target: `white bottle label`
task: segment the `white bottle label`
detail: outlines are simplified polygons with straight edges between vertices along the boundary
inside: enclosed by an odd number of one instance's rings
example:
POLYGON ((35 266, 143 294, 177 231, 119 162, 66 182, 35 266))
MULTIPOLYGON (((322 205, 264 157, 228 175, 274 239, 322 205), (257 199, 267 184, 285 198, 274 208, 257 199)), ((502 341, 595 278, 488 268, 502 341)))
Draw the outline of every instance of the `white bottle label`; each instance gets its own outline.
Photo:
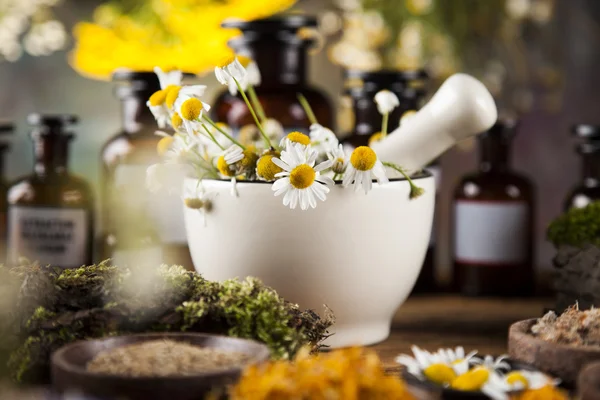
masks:
POLYGON ((87 210, 78 209, 40 208, 15 206, 10 206, 8 213, 8 259, 14 262, 20 257, 25 257, 31 261, 36 261, 43 265, 52 265, 67 268, 80 267, 88 262, 87 255, 90 240, 87 210))
POLYGON ((455 258, 457 262, 468 263, 480 263, 492 265, 506 265, 523 263, 527 260, 528 247, 527 227, 529 218, 527 204, 522 202, 491 202, 457 201, 455 208, 455 258))
MULTIPOLYGON (((118 166, 115 171, 114 182, 116 195, 119 199, 116 204, 122 204, 128 209, 139 210, 144 208, 144 214, 152 222, 155 231, 162 243, 187 243, 187 237, 185 229, 182 200, 179 193, 168 193, 164 192, 152 193, 146 188, 146 165, 132 165, 124 164, 118 166)), ((119 212, 114 209, 110 212, 119 212)))

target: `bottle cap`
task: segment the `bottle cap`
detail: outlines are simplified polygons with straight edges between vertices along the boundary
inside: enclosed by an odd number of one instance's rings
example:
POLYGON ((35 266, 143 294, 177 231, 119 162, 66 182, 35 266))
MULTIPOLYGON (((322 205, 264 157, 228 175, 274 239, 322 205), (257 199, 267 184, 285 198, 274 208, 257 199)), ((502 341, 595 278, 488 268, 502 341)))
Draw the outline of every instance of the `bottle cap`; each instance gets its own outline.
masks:
POLYGON ((588 140, 600 140, 600 126, 596 125, 586 124, 575 124, 571 130, 573 135, 580 138, 588 140))
POLYGON ((14 129, 14 125, 11 122, 7 121, 0 121, 0 134, 8 134, 13 133, 14 129))
POLYGON ((27 116, 27 121, 29 125, 34 126, 60 127, 64 127, 76 124, 78 122, 78 118, 76 115, 62 114, 46 114, 32 113, 27 116))

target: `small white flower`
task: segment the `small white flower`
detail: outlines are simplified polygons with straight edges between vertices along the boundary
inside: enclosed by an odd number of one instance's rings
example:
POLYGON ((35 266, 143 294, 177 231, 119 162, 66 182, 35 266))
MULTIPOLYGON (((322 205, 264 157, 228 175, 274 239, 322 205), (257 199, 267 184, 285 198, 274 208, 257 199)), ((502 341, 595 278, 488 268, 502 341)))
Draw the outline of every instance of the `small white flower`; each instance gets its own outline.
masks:
POLYGON ((185 128, 189 135, 193 135, 199 129, 200 129, 203 112, 207 112, 211 109, 209 105, 201 101, 198 97, 190 96, 179 96, 175 102, 175 110, 181 117, 185 128))
MULTIPOLYGON (((245 66, 246 74, 241 80, 236 78, 236 79, 244 91, 246 91, 250 85, 254 87, 259 86, 261 82, 261 77, 260 72, 256 63, 248 58, 243 56, 238 56, 238 59, 243 67, 245 66)), ((231 95, 236 95, 238 91, 238 87, 233 79, 230 79, 228 85, 228 89, 231 95)))
POLYGON ((274 176, 278 178, 272 186, 275 196, 284 194, 283 201, 284 206, 288 206, 292 209, 296 208, 299 203, 301 210, 306 210, 310 207, 315 208, 317 204, 317 200, 326 201, 326 195, 331 190, 326 186, 335 184, 331 178, 321 175, 320 173, 331 166, 332 162, 328 161, 315 165, 318 154, 317 152, 304 146, 290 145, 287 149, 281 152, 280 158, 272 158, 273 163, 284 170, 274 176))
POLYGON ((162 131, 156 131, 155 134, 162 137, 162 138, 157 145, 157 151, 160 156, 168 162, 183 164, 187 162, 190 154, 190 150, 194 147, 192 142, 187 140, 185 136, 177 133, 172 136, 162 131))
POLYGON ((344 149, 344 145, 340 144, 339 143, 338 147, 328 154, 329 160, 333 162, 331 169, 336 174, 342 174, 346 171, 348 163, 344 149))
POLYGON ((310 137, 298 131, 294 131, 289 133, 281 139, 280 144, 280 149, 286 149, 292 146, 301 146, 306 147, 310 145, 311 143, 310 137))
POLYGON ((260 71, 256 62, 252 60, 248 65, 246 69, 247 73, 247 81, 249 85, 255 86, 255 87, 260 85, 261 83, 261 76, 260 71))
POLYGON ((388 90, 383 89, 376 94, 374 99, 377 105, 378 110, 380 114, 385 115, 383 114, 388 114, 397 107, 400 105, 398 97, 395 94, 388 90))
POLYGON ((362 187, 366 194, 372 189, 372 179, 376 178, 379 184, 388 182, 383 164, 377 157, 376 153, 370 148, 366 146, 360 146, 353 151, 350 157, 350 161, 343 179, 343 186, 346 187, 353 183, 356 192, 362 187))
POLYGON ((182 71, 178 70, 174 70, 167 72, 165 72, 158 66, 153 69, 159 80, 160 86, 163 90, 171 86, 180 86, 182 79, 182 71))
POLYGON ((218 82, 229 87, 231 93, 233 85, 237 92, 237 87, 234 81, 237 81, 244 90, 247 85, 247 72, 244 66, 240 60, 240 58, 245 62, 251 59, 241 56, 234 56, 233 58, 229 58, 222 62, 219 66, 215 67, 215 76, 218 82))
POLYGON ((554 379, 544 373, 537 371, 518 370, 516 371, 512 371, 504 377, 506 383, 510 386, 511 390, 517 391, 524 390, 537 390, 549 385, 552 386, 558 386, 562 382, 558 379, 554 379))
POLYGON ((282 125, 279 121, 269 118, 264 121, 262 125, 263 129, 270 140, 278 140, 284 136, 285 132, 282 125))
POLYGON ((163 105, 154 106, 150 104, 150 100, 146 103, 149 108, 155 119, 159 128, 164 129, 169 123, 171 119, 169 112, 165 106, 163 105))
POLYGON ((239 146, 235 145, 231 145, 223 154, 225 160, 228 165, 231 165, 236 163, 244 158, 243 150, 239 146))
POLYGON ((310 132, 309 134, 311 142, 311 147, 317 150, 321 154, 327 154, 333 151, 338 147, 339 141, 337 137, 334 132, 327 128, 319 124, 312 124, 310 127, 310 132))

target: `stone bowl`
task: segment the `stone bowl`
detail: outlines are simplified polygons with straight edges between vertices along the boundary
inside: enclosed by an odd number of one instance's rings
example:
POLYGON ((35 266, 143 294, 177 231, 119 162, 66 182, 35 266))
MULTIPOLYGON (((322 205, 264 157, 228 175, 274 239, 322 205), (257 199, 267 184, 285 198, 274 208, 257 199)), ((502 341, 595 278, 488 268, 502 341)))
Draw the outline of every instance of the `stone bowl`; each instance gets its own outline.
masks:
POLYGON ((510 326, 509 333, 508 347, 510 357, 516 360, 529 364, 542 371, 561 379, 566 387, 570 388, 574 387, 580 372, 584 366, 595 361, 600 361, 600 348, 554 344, 535 337, 530 332, 532 326, 536 323, 537 319, 534 318, 517 322, 510 326))
POLYGON ((600 399, 600 362, 594 362, 584 367, 579 376, 577 383, 578 395, 580 400, 595 400, 600 399))
POLYGON ((154 333, 105 338, 101 339, 75 342, 61 348, 52 355, 51 362, 52 389, 58 393, 72 393, 99 400, 118 399, 125 398, 129 400, 199 400, 212 391, 222 389, 238 380, 242 371, 242 367, 233 368, 183 377, 142 377, 136 378, 94 373, 86 370, 87 364, 100 352, 121 346, 153 340, 164 339, 183 342, 201 347, 208 347, 245 353, 251 356, 249 363, 259 363, 269 359, 271 351, 264 345, 253 341, 214 335, 194 333, 154 333))
MULTIPOLYGON (((425 193, 417 199, 409 199, 410 187, 406 179, 391 179, 389 183, 379 185, 375 182, 371 191, 367 194, 336 184, 314 210, 289 209, 282 204, 282 198, 274 196, 271 182, 237 182, 237 197, 231 194, 231 181, 203 179, 202 185, 212 203, 212 209, 206 213, 185 207, 184 213, 188 242, 196 271, 207 279, 216 281, 253 276, 275 289, 283 298, 304 308, 321 312, 325 305, 333 311, 336 321, 325 344, 335 348, 356 345, 369 345, 385 340, 389 335, 392 318, 398 308, 409 295, 419 275, 429 242, 435 202, 435 181, 429 171, 411 178, 425 193)), ((185 183, 187 190, 193 193, 199 184, 198 180, 188 179, 185 183)))

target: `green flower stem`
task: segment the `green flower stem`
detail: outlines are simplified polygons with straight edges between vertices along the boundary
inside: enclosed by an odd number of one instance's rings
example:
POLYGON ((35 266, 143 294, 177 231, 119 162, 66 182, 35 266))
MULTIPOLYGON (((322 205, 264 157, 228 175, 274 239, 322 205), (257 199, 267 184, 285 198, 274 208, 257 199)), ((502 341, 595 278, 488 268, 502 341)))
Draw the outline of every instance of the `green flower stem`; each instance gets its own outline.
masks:
POLYGON ((208 135, 208 136, 221 150, 225 150, 225 149, 215 138, 208 128, 203 122, 202 125, 208 135))
POLYGON ((404 176, 407 180, 408 181, 411 188, 410 194, 409 197, 410 199, 414 199, 420 196, 424 193, 424 189, 415 185, 413 181, 411 179, 401 167, 393 163, 389 162, 383 162, 383 165, 392 169, 398 172, 404 176))
POLYGON ((245 146, 244 146, 232 137, 217 125, 210 118, 203 114, 203 118, 212 126, 216 129, 233 143, 243 149, 241 150, 246 150, 245 146))
POLYGON ((267 119, 266 114, 257 96, 253 86, 252 85, 248 85, 248 94, 253 105, 262 123, 264 123, 267 119))
POLYGON ((383 113, 382 124, 382 128, 381 132, 382 134, 382 138, 386 137, 388 128, 388 125, 389 113, 385 113, 384 115, 383 113))
POLYGON ((297 97, 307 116, 311 124, 318 124, 317 118, 316 117, 308 101, 305 97, 305 96, 299 93, 297 97))
POLYGON ((232 77, 237 87, 252 115, 255 121, 255 123, 261 134, 265 142, 266 148, 270 148, 273 147, 268 137, 264 131, 262 126, 249 100, 244 91, 239 83, 236 79, 232 77))

